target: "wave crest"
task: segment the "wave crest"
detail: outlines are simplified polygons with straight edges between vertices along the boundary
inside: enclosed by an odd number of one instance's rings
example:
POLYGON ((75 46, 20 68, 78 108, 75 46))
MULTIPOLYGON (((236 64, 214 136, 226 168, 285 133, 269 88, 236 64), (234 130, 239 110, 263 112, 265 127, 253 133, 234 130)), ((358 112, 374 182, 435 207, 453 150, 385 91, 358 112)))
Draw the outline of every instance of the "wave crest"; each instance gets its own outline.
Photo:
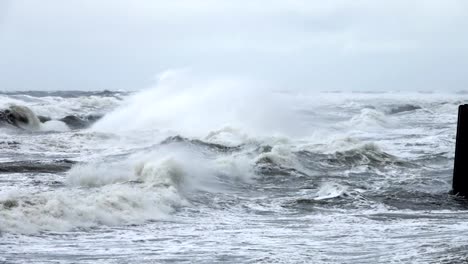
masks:
POLYGON ((360 113, 352 117, 347 123, 350 127, 355 128, 363 129, 367 130, 370 126, 372 128, 379 127, 384 127, 389 125, 390 123, 390 119, 383 112, 373 109, 367 108, 365 108, 360 111, 360 113))
POLYGON ((359 147, 343 151, 338 151, 333 154, 329 155, 328 160, 329 163, 336 165, 356 166, 360 165, 381 166, 386 165, 393 164, 399 160, 396 157, 383 151, 376 145, 372 143, 368 143, 359 147))

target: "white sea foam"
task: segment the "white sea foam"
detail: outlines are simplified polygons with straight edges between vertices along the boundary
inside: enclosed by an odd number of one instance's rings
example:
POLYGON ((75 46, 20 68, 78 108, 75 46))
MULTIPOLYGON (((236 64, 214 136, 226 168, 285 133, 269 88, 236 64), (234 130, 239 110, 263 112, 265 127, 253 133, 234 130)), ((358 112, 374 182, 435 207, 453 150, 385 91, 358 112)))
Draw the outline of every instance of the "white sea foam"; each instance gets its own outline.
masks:
POLYGON ((219 180, 238 181, 247 181, 252 172, 253 162, 243 155, 232 155, 208 157, 192 149, 176 145, 163 146, 155 151, 134 154, 118 161, 100 162, 92 162, 75 166, 68 172, 65 189, 50 190, 43 193, 23 191, 7 194, 3 193, 0 202, 7 205, 7 209, 0 210, 0 230, 4 231, 24 233, 32 233, 45 230, 62 231, 78 228, 87 228, 100 225, 109 225, 139 224, 149 220, 161 219, 168 216, 177 205, 188 205, 185 196, 193 190, 216 191, 220 190, 219 180))
POLYGON ((131 164, 134 159, 117 163, 77 165, 69 173, 66 188, 39 193, 27 193, 20 192, 2 198, 3 203, 10 201, 15 204, 10 208, 0 211, 0 230, 14 232, 35 232, 43 230, 63 231, 78 228, 86 228, 98 225, 115 225, 143 223, 148 220, 153 220, 167 217, 174 207, 186 203, 183 193, 184 189, 192 186, 182 186, 183 182, 197 182, 189 177, 197 176, 190 164, 193 160, 170 158, 161 159, 155 158, 151 160, 143 160, 137 164, 131 164))
POLYGON ((315 197, 314 200, 324 200, 338 197, 342 195, 346 192, 347 188, 348 187, 335 183, 328 182, 328 183, 322 185, 317 192, 315 197))
POLYGON ((148 220, 164 218, 172 211, 175 205, 184 204, 183 200, 174 188, 158 188, 157 190, 133 185, 115 184, 100 188, 92 189, 67 188, 39 193, 18 193, 10 195, 3 200, 3 204, 10 202, 14 206, 0 210, 0 231, 27 233, 33 233, 44 230, 63 231, 79 228, 87 228, 100 225, 106 225, 111 226, 115 225, 143 223, 148 220))
POLYGON ((50 131, 63 132, 70 131, 70 129, 64 122, 57 120, 50 120, 40 125, 40 130, 43 131, 50 131))

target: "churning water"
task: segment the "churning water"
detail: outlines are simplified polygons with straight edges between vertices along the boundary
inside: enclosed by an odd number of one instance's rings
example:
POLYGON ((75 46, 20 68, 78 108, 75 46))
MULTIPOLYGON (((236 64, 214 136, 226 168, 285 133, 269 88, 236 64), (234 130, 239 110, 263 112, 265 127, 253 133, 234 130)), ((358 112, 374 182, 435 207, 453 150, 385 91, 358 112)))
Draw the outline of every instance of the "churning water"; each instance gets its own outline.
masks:
POLYGON ((208 81, 170 75, 161 77, 157 87, 136 93, 106 92, 34 92, 0 94, 0 105, 3 110, 13 105, 28 107, 43 122, 34 127, 17 127, 4 122, 0 130, 0 263, 186 263, 463 263, 468 261, 468 205, 461 199, 450 195, 456 125, 457 106, 468 99, 467 94, 415 93, 332 93, 273 91, 262 84, 219 79, 208 81))

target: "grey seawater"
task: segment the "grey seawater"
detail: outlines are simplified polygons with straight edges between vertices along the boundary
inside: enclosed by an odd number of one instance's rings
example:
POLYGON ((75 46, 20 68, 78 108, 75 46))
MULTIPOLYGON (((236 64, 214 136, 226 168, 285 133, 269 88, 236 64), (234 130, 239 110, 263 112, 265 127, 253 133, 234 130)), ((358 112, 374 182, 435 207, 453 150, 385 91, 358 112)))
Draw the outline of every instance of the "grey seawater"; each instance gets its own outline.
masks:
MULTIPOLYGON (((295 102, 294 113, 307 133, 294 137, 279 135, 253 135, 231 127, 222 129, 216 128, 202 137, 187 135, 179 131, 164 131, 159 127, 144 129, 136 128, 124 133, 101 131, 96 128, 113 119, 108 119, 88 128, 75 129, 21 130, 11 127, 0 127, 0 263, 468 263, 468 202, 450 194, 456 124, 457 106, 468 99, 468 95, 452 94, 386 93, 382 94, 351 93, 321 93, 308 95, 282 94, 295 102)), ((11 102, 30 107, 35 113, 58 119, 66 115, 109 114, 125 106, 128 94, 108 92, 104 93, 63 92, 51 94, 37 93, 0 94, 0 107, 11 102)))

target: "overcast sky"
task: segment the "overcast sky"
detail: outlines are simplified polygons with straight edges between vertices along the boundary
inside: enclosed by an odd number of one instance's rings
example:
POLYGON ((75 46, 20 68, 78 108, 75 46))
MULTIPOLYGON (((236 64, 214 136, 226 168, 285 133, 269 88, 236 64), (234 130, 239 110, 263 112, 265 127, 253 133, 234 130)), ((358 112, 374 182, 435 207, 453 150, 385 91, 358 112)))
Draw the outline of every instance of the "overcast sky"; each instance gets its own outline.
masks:
POLYGON ((271 82, 282 87, 320 90, 457 90, 468 89, 468 1, 464 0, 342 0, 285 0, 281 1, 269 0, 230 1, 214 0, 173 0, 169 1, 147 0, 40 0, 0 0, 0 90, 81 90, 120 89, 135 90, 144 88, 152 83, 156 74, 168 69, 188 68, 208 76, 226 75, 271 82))

